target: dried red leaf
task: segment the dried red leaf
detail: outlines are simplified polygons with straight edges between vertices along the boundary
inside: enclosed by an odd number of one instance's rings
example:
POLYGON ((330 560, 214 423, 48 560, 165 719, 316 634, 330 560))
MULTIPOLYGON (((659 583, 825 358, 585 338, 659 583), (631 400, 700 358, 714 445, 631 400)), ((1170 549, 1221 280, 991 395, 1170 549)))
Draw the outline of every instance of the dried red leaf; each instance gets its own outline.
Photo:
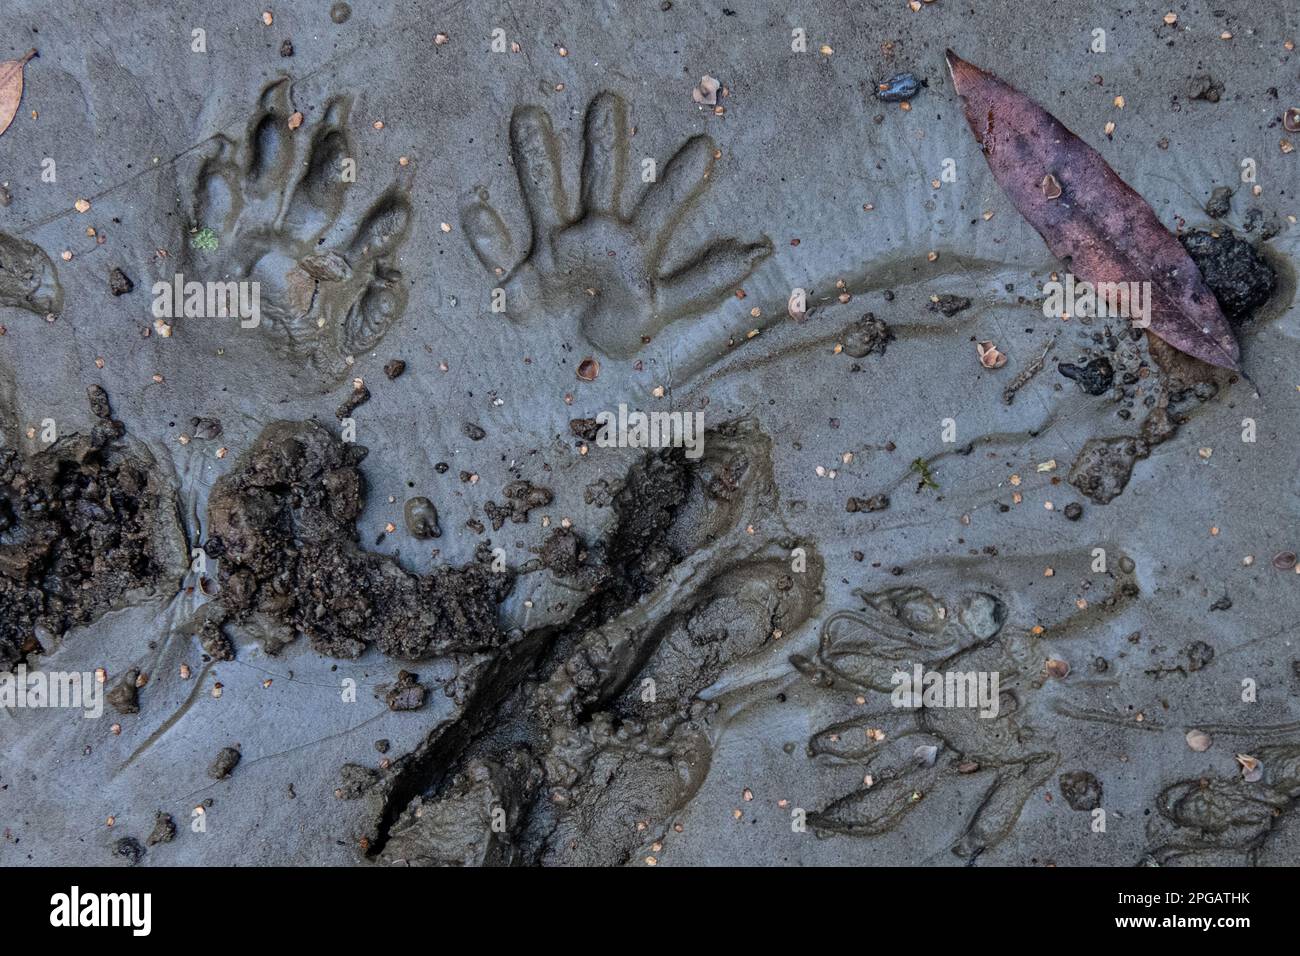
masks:
POLYGON ((37 50, 31 49, 19 59, 0 62, 0 135, 6 130, 16 114, 22 96, 24 79, 23 70, 27 62, 37 55, 37 50))
POLYGON ((1054 255, 1066 261, 1077 278, 1093 283, 1150 282, 1150 332, 1184 353, 1216 366, 1238 370, 1239 349, 1232 331, 1194 262, 1145 201, 1115 173, 1102 156, 1031 99, 1008 84, 947 51, 947 59, 956 92, 962 97, 966 119, 997 181, 1022 216, 1039 232, 1054 255), (1061 194, 1050 199, 1058 184, 1061 194))

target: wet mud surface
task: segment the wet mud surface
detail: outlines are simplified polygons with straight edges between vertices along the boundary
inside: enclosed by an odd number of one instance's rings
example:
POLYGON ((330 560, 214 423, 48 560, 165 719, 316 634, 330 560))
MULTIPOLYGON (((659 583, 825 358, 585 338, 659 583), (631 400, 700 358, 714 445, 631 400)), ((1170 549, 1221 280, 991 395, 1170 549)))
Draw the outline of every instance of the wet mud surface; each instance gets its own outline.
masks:
POLYGON ((17 0, 13 49, 38 46, 17 118, 0 140, 0 666, 88 674, 104 692, 102 718, 68 708, 0 707, 0 862, 108 865, 1276 865, 1300 862, 1300 659, 1297 495, 1296 154, 1278 148, 1300 64, 1283 4, 1179 12, 1084 4, 1071 37, 1048 8, 996 3, 977 13, 944 2, 870 12, 645 4, 518 4, 495 53, 484 4, 419 15, 399 5, 276 4, 272 26, 183 2, 165 17, 119 2, 109 18, 17 0), (1100 151, 1180 238, 1237 333, 1244 375, 1192 360, 1118 317, 1044 316, 1044 286, 1065 270, 1000 192, 964 120, 944 62, 945 47, 997 69, 1100 151), (605 441, 600 419, 622 408, 699 417, 698 443, 650 448, 605 441), (896 700, 897 674, 997 675, 983 708, 896 700), (259 291, 259 316, 156 311, 177 278, 259 291), (131 44, 133 29, 181 37, 147 53, 131 44), (1110 53, 1087 52, 1093 24, 1108 31, 1110 53), (206 31, 203 53, 181 42, 192 26, 206 31), (808 31, 808 53, 789 51, 794 27, 808 31), (120 42, 82 49, 88 31, 120 42))

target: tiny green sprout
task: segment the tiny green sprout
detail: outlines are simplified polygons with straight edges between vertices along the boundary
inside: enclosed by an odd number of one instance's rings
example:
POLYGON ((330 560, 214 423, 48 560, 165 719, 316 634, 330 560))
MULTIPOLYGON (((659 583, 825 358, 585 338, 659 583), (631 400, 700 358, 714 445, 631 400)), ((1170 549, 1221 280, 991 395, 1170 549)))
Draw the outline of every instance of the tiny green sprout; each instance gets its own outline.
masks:
POLYGON ((939 488, 937 481, 935 481, 930 465, 925 459, 918 457, 911 464, 911 471, 915 472, 920 476, 917 487, 918 493, 923 487, 939 488))
POLYGON ((196 249, 209 252, 214 251, 218 248, 219 242, 218 238, 214 230, 209 227, 203 227, 194 234, 191 240, 191 246, 196 249))

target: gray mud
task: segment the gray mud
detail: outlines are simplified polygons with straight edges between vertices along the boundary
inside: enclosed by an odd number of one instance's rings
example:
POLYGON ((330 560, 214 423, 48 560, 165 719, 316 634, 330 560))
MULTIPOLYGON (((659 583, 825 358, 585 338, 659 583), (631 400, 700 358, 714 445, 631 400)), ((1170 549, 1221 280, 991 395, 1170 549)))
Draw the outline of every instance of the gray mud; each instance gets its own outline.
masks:
POLYGON ((1279 148, 1300 72, 1295 11, 1281 1, 1181 9, 1085 4, 847 4, 553 3, 353 4, 350 15, 301 0, 227 12, 209 3, 62 5, 11 0, 1 60, 37 46, 19 111, 0 146, 0 668, 93 674, 106 698, 99 719, 72 708, 0 707, 0 864, 665 865, 1272 865, 1300 863, 1300 636, 1296 286, 1298 154, 1279 148), (943 63, 947 46, 1032 95, 1095 147, 1183 239, 1239 336, 1245 377, 1196 363, 1116 319, 1043 317, 1043 285, 1064 268, 1000 193, 966 125, 943 63), (603 444, 597 417, 620 407, 703 415, 702 447, 647 450, 603 444), (894 702, 894 673, 914 668, 999 675, 996 712, 894 702), (156 314, 154 284, 257 282, 259 316, 156 314), (981 361, 977 344, 992 342, 1007 362, 981 361))

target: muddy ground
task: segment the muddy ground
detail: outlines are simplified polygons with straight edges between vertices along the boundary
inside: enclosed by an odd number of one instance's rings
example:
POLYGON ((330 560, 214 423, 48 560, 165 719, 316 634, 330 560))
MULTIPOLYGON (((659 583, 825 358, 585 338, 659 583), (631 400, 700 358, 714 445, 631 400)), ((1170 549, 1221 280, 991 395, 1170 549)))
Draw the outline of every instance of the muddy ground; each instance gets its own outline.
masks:
POLYGON ((1296 574, 1300 338, 1294 301, 1299 177, 1281 117, 1300 89, 1299 19, 1290 4, 930 3, 665 3, 307 3, 245 5, 9 2, 0 59, 36 48, 17 115, 0 145, 0 666, 103 674, 105 714, 13 707, 0 714, 0 864, 576 864, 1273 865, 1300 862, 1300 574, 1296 574), (1043 317, 1043 284, 1062 267, 999 191, 966 125, 943 63, 947 46, 1031 94, 1103 155, 1184 240, 1237 329, 1246 379, 1173 356, 1118 320, 1043 317), (590 419, 617 408, 704 413, 703 454, 601 447, 590 419), (891 674, 913 666, 1000 674, 1000 712, 891 706, 891 674), (262 319, 154 316, 154 283, 189 279, 259 282, 262 319), (985 368, 978 343, 994 342, 1007 364, 985 368), (790 318, 791 289, 807 289, 807 314, 790 318))

